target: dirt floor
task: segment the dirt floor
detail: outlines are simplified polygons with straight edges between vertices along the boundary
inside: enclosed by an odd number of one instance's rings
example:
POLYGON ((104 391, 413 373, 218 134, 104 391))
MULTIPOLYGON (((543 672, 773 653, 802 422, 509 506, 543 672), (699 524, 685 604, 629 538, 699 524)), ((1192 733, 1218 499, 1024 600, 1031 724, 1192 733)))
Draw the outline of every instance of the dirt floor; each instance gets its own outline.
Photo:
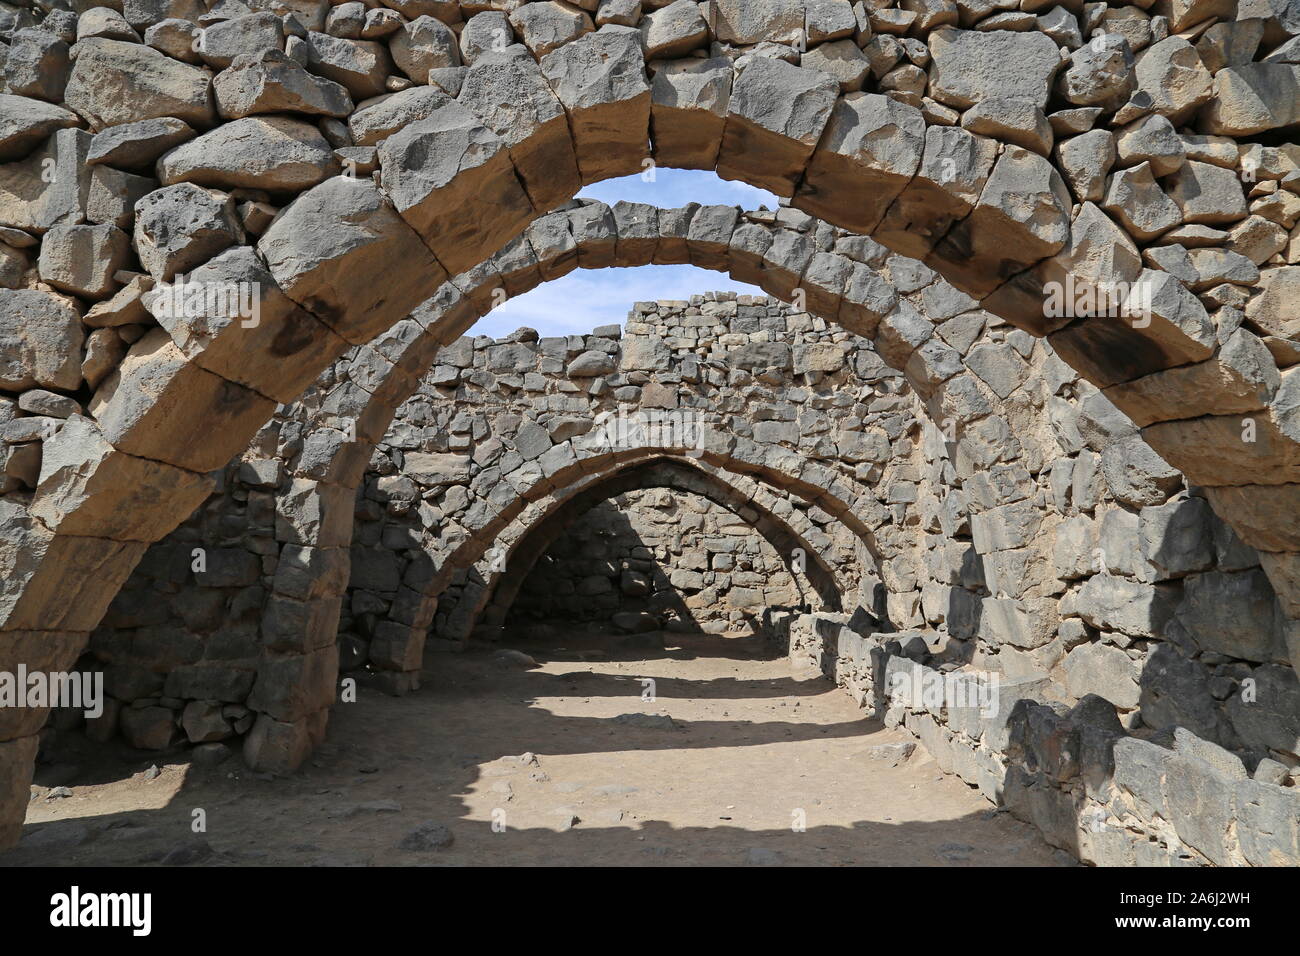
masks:
POLYGON ((820 678, 792 679, 787 661, 755 638, 665 635, 666 647, 631 647, 590 640, 563 648, 518 646, 539 663, 532 667, 518 652, 486 648, 428 656, 424 688, 401 700, 361 687, 358 702, 335 707, 326 744, 298 773, 285 777, 251 773, 236 755, 213 769, 192 765, 187 751, 164 757, 105 746, 87 750, 80 762, 41 768, 20 846, 0 859, 4 865, 477 865, 1069 865, 1072 861, 956 778, 942 774, 924 750, 902 759, 908 737, 865 718, 847 695, 820 678), (644 699, 646 678, 654 679, 653 700, 644 699))

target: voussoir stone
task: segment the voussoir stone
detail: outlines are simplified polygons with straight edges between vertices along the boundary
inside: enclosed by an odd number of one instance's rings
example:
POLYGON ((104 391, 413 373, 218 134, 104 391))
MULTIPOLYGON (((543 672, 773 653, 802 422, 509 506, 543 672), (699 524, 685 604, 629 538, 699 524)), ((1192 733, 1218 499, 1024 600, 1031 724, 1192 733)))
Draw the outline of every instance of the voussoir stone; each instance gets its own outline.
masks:
POLYGON ((316 126, 292 118, 280 116, 259 117, 236 120, 222 125, 164 154, 157 162, 158 179, 166 185, 182 182, 191 182, 214 188, 231 189, 239 187, 277 192, 298 192, 340 172, 339 160, 316 126))
POLYGON ((30 512, 49 528, 63 534, 151 542, 168 533, 177 523, 171 516, 196 507, 212 492, 212 478, 160 462, 136 458, 116 450, 101 434, 93 421, 74 414, 55 436, 44 443, 39 481, 30 512))
POLYGON ((370 180, 335 177, 305 192, 284 209, 259 240, 258 250, 283 292, 350 342, 362 345, 392 324, 393 316, 407 314, 432 294, 447 276, 426 246, 370 180))
POLYGON ((321 369, 347 349, 347 343, 285 296, 251 247, 240 246, 227 250, 189 273, 184 284, 158 286, 144 297, 150 310, 188 359, 222 377, 244 385, 281 402, 292 402, 316 377, 321 369), (191 292, 203 293, 207 289, 225 290, 240 297, 231 301, 203 300, 198 308, 187 307, 191 292))
POLYGON ((981 299, 1011 276, 1060 250, 1069 238, 1072 202, 1063 179, 1047 159, 1025 149, 1009 146, 1003 151, 973 211, 940 241, 926 262, 941 267, 947 280, 969 294, 981 299))
POLYGON ((609 24, 541 57, 541 72, 568 113, 579 168, 584 185, 610 178, 640 172, 648 151, 650 95, 638 30, 609 24))
POLYGON ((569 200, 581 188, 577 160, 565 110, 543 76, 540 67, 523 46, 516 44, 503 49, 486 51, 477 58, 464 77, 458 101, 473 113, 509 147, 511 159, 535 209, 541 212, 549 211, 569 200))
POLYGON ((734 71, 726 58, 688 59, 665 62, 656 70, 652 84, 651 130, 656 162, 666 167, 690 169, 714 169, 728 110, 734 71))
POLYGON ((970 212, 983 191, 998 155, 999 145, 996 140, 975 135, 959 127, 930 126, 926 131, 924 150, 919 168, 891 207, 875 233, 877 241, 897 252, 915 259, 923 259, 954 223, 970 212))
POLYGON ((207 69, 183 64, 143 45, 103 39, 91 39, 80 43, 65 94, 66 104, 89 121, 94 129, 161 117, 171 116, 199 126, 211 126, 216 120, 211 93, 212 74, 207 69))
POLYGON ((379 148, 383 187, 404 219, 427 241, 440 261, 453 275, 471 268, 520 232, 532 217, 532 206, 517 177, 506 144, 464 106, 452 101, 386 139, 379 148))
POLYGON ((186 360, 165 329, 157 328, 137 340, 119 366, 106 378, 89 405, 106 441, 129 455, 165 462, 193 472, 204 473, 220 467, 245 448, 250 437, 270 415, 277 403, 244 387, 228 381, 186 360))
POLYGON ((839 94, 839 84, 828 74, 803 69, 773 58, 755 57, 734 80, 726 126, 719 153, 717 171, 722 178, 743 180, 784 196, 792 195, 830 119, 839 94))
POLYGON ((927 128, 921 111, 880 94, 851 93, 837 99, 825 132, 809 163, 795 201, 801 208, 824 219, 833 217, 844 227, 863 234, 872 234, 893 201, 911 179, 921 160, 927 128))

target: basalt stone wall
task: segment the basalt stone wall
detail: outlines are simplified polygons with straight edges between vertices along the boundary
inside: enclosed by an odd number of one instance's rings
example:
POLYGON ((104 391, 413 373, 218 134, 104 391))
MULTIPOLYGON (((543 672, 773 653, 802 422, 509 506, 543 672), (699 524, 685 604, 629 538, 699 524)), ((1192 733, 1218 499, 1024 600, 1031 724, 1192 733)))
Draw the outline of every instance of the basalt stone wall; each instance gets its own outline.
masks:
POLYGON ((842 616, 801 615, 791 623, 791 660, 796 670, 812 665, 831 677, 889 726, 910 730, 945 772, 956 774, 994 803, 1037 827, 1048 841, 1085 861, 1105 866, 1300 865, 1300 771, 1292 754, 1242 755, 1214 744, 1181 725, 1158 727, 1140 720, 1123 722, 1113 703, 1092 693, 1077 701, 1062 698, 1061 689, 1044 675, 995 675, 931 655, 921 634, 863 635, 848 626, 842 616))
POLYGON ((547 633, 552 625, 583 624, 587 630, 606 633, 653 631, 728 633, 763 632, 762 616, 765 609, 793 610, 817 603, 817 595, 805 593, 781 556, 742 517, 700 496, 662 487, 622 494, 588 511, 560 536, 524 580, 506 622, 508 632, 547 633))

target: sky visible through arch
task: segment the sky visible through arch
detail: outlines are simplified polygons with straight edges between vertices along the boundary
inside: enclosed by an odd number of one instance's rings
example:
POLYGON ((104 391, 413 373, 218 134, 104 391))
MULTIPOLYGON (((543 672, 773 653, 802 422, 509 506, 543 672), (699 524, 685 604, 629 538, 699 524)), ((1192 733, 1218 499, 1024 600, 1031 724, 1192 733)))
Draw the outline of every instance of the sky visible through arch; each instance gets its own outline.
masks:
MULTIPOLYGON (((666 299, 683 299, 707 291, 734 291, 741 294, 764 294, 757 287, 734 281, 728 275, 688 265, 651 266, 589 270, 578 269, 559 279, 540 286, 509 301, 475 324, 471 333, 502 337, 525 325, 545 336, 584 334, 601 325, 624 323, 633 302, 666 299)), ((707 171, 656 169, 652 183, 637 175, 610 180, 584 188, 579 196, 613 203, 621 200, 640 202, 663 208, 676 208, 688 203, 738 205, 745 209, 777 208, 777 196, 744 183, 724 180, 707 171)))

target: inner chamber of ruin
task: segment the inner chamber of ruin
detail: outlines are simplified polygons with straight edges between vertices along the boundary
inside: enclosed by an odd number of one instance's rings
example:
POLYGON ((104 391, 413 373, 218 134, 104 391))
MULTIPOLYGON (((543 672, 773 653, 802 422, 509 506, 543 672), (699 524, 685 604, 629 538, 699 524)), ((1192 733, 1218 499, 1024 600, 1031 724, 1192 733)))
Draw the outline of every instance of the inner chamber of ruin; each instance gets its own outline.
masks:
POLYGON ((258 774, 293 775, 321 748, 344 687, 409 699, 444 660, 474 648, 557 647, 589 634, 621 648, 663 647, 678 635, 757 636, 796 671, 830 680, 866 715, 911 737, 943 770, 1077 860, 1096 865, 1300 865, 1300 236, 1300 13, 1286 0, 1156 0, 1135 5, 954 0, 411 2, 128 0, 106 5, 0 2, 0 466, 0 667, 102 672, 108 705, 92 720, 69 708, 0 711, 0 849, 19 841, 32 773, 71 736, 141 752, 233 755, 258 774), (583 335, 474 335, 474 324, 505 301, 578 269, 692 264, 764 290, 639 303, 583 335), (584 186, 657 168, 710 170, 781 196, 777 210, 695 203, 678 208, 576 198, 584 186), (192 307, 187 289, 235 296, 192 307))

